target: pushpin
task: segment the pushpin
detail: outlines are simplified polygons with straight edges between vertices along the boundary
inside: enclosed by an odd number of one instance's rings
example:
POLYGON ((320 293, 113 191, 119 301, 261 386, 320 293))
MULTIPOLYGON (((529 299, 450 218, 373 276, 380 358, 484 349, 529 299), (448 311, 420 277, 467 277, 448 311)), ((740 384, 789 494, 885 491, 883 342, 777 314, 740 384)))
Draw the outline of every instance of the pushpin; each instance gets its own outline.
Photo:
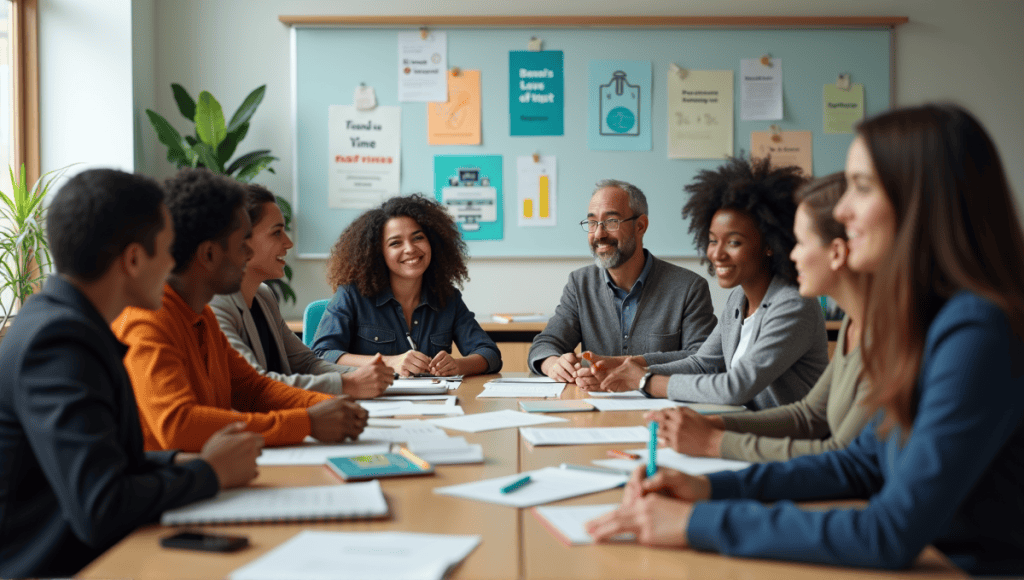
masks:
POLYGON ((777 125, 770 125, 771 135, 771 140, 777 143, 782 141, 781 132, 781 128, 777 125))
POLYGON ((539 163, 540 159, 540 156, 538 152, 534 152, 532 156, 535 163, 539 163))
POLYGON ((836 84, 838 88, 845 91, 850 90, 850 74, 846 73, 838 75, 836 84))
POLYGON ((543 42, 542 40, 536 37, 531 37, 531 38, 528 44, 528 50, 533 51, 541 51, 543 42))
POLYGON ((428 33, 429 35, 428 29, 425 27, 421 27, 420 29, 421 39, 425 41, 428 37, 428 33))
POLYGON ((674 63, 670 63, 669 67, 670 71, 676 74, 680 80, 684 80, 688 74, 688 70, 680 67, 674 63))
POLYGON ((458 67, 452 67, 451 72, 451 73, 453 77, 457 77, 460 75, 461 69, 458 67))
POLYGON ((770 67, 772 66, 771 58, 770 54, 765 54, 760 58, 760 62, 763 66, 770 67))

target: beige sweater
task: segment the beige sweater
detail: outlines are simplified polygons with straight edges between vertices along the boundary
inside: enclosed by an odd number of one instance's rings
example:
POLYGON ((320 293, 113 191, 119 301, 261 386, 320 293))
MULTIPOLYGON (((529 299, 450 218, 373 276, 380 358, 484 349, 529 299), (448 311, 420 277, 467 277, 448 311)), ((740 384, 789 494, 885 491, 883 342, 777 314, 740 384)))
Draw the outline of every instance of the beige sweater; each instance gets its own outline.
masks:
POLYGON ((726 429, 720 449, 722 458, 759 462, 782 461, 804 455, 817 454, 846 447, 862 430, 871 417, 868 411, 860 404, 867 393, 866 379, 860 379, 862 367, 859 345, 844 355, 847 328, 850 320, 846 317, 840 328, 837 346, 830 363, 806 397, 796 403, 750 413, 723 415, 726 429))

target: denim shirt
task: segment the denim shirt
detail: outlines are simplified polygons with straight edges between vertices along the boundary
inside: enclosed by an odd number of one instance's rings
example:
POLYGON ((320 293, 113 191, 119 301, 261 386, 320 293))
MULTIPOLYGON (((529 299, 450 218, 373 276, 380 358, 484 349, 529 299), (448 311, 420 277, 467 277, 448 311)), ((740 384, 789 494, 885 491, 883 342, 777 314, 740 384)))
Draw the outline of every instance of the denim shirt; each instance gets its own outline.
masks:
POLYGON ((601 273, 607 285, 611 290, 613 294, 614 303, 618 312, 620 321, 620 330, 619 334, 622 338, 622 348, 625 352, 628 347, 628 339, 643 291, 652 268, 653 262, 648 251, 644 248, 645 265, 641 273, 628 292, 617 286, 611 278, 606 269, 602 268, 601 273))
POLYGON ((463 357, 479 353, 487 362, 487 373, 498 372, 503 364, 497 346, 475 320, 473 312, 469 311, 457 289, 442 308, 438 300, 424 289, 418 306, 414 309, 412 330, 408 329, 401 307, 390 288, 373 297, 363 296, 353 284, 339 287, 328 305, 317 330, 312 349, 319 357, 332 362, 345 354, 372 355, 378 353, 389 356, 401 354, 411 349, 410 338, 418 351, 432 358, 441 351, 451 352, 453 339, 463 357))

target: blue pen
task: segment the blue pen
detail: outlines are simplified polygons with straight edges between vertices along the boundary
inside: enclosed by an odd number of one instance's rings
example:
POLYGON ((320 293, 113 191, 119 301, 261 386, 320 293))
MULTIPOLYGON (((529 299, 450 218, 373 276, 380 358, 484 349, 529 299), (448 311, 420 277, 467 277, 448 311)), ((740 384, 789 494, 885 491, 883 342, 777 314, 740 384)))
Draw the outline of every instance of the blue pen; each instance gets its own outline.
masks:
POLYGON ((657 442, 658 422, 654 421, 649 424, 649 431, 650 435, 648 443, 648 455, 647 470, 646 474, 648 478, 652 477, 655 473, 657 468, 656 464, 657 446, 657 442))
POLYGON ((500 489, 501 494, 505 494, 510 493, 519 489, 527 484, 531 482, 531 477, 528 475, 516 480, 500 489))

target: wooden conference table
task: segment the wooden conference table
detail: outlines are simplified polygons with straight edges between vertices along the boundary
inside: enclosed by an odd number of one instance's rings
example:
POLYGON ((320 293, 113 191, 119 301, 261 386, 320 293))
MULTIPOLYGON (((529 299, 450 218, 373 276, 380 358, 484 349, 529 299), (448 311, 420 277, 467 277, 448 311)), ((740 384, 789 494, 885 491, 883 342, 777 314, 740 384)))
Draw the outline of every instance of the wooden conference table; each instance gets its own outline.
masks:
MULTIPOLYGON (((962 578, 967 577, 934 548, 925 549, 913 569, 894 573, 762 560, 732 558, 690 550, 656 549, 629 544, 567 547, 558 541, 528 509, 520 509, 434 494, 433 488, 506 475, 567 462, 583 464, 605 456, 608 449, 642 447, 638 444, 534 447, 520 438, 517 429, 503 429, 479 433, 449 432, 483 445, 486 459, 483 464, 438 466, 434 476, 384 479, 380 481, 392 513, 387 520, 289 524, 234 525, 198 527, 212 532, 247 535, 252 546, 237 553, 221 554, 161 548, 158 540, 176 529, 156 525, 144 526, 113 547, 80 573, 81 578, 213 579, 226 577, 231 571, 251 561, 305 529, 357 532, 398 531, 481 535, 481 543, 450 576, 459 579, 528 579, 711 578, 848 579, 875 578, 962 578)), ((264 466, 251 486, 265 487, 343 484, 322 466, 264 466)), ((456 393, 466 414, 518 408, 518 399, 476 399, 489 376, 467 378, 456 393)), ((558 414, 571 422, 549 425, 588 427, 642 425, 642 412, 583 412, 558 414)), ((561 505, 615 503, 621 499, 621 488, 557 502, 561 505)), ((570 384, 562 394, 562 399, 587 398, 570 384)))

